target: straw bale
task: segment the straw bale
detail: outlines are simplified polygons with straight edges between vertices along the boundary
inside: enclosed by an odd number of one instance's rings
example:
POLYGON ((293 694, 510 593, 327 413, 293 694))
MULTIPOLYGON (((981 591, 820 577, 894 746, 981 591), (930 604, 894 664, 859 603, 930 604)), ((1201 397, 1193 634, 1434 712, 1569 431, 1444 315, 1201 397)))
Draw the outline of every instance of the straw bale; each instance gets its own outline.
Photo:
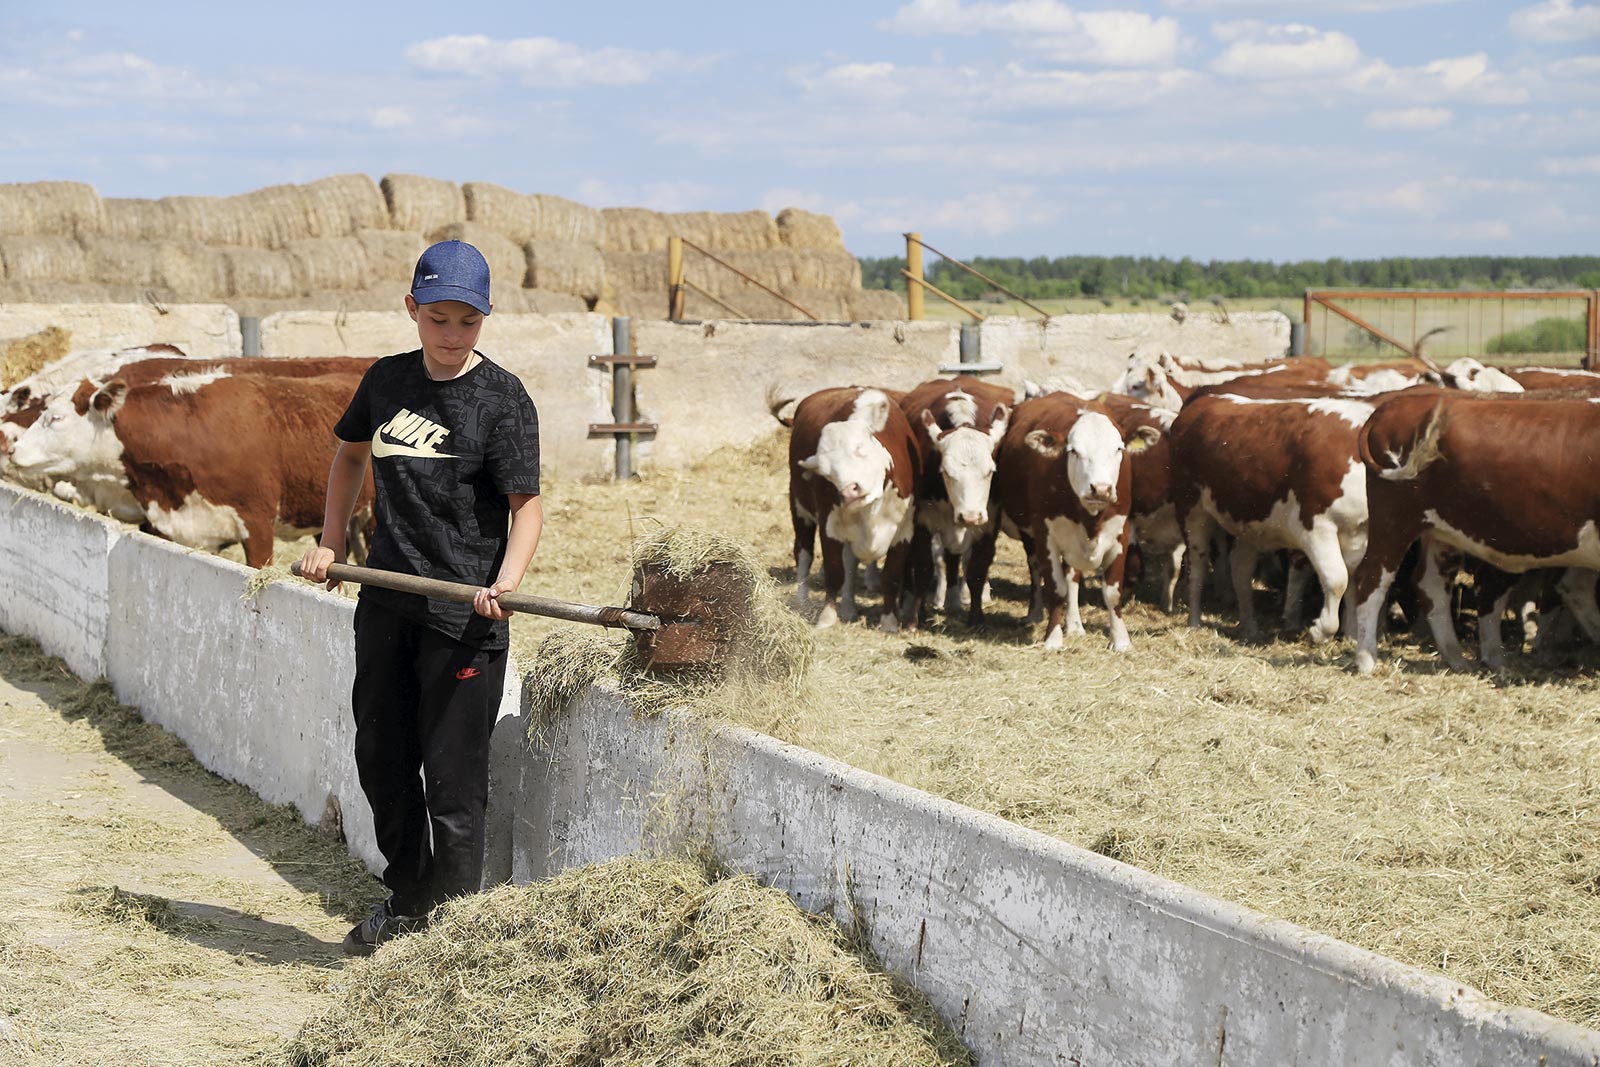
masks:
POLYGON ((535 288, 500 289, 493 294, 493 309, 495 314, 549 314, 590 311, 589 303, 583 298, 576 295, 535 288))
POLYGON ((368 283, 369 273, 366 251, 361 241, 354 237, 296 239, 290 242, 286 251, 295 265, 296 275, 309 291, 328 290, 352 290, 362 288, 368 283))
POLYGON ((520 193, 490 182, 466 182, 462 186, 467 212, 467 220, 487 228, 522 245, 541 234, 540 215, 541 205, 536 197, 520 193))
POLYGON ((643 319, 663 320, 668 317, 668 300, 666 286, 662 285, 648 289, 638 289, 618 288, 614 302, 618 314, 643 319))
POLYGON ((907 318, 905 299, 901 294, 890 290, 872 289, 847 290, 847 301, 850 321, 903 320, 907 318))
POLYGON ((417 261, 426 247, 426 242, 420 234, 383 229, 364 229, 357 230, 356 237, 365 249, 368 267, 367 284, 376 285, 391 283, 403 292, 408 288, 413 278, 417 261))
POLYGON ((311 212, 312 199, 300 185, 281 184, 252 191, 230 199, 242 213, 243 240, 238 243, 267 248, 286 248, 293 242, 320 236, 311 212))
POLYGON ((444 227, 431 233, 427 239, 431 242, 460 240, 472 245, 482 253, 489 265, 491 274, 491 299, 499 289, 514 289, 522 287, 528 271, 526 252, 522 246, 483 224, 471 221, 444 227))
POLYGON ((664 294, 667 286, 667 255, 664 251, 654 252, 634 252, 602 249, 601 256, 605 271, 605 279, 619 294, 624 290, 641 291, 658 290, 664 294))
POLYGON ((30 335, 0 342, 0 389, 7 389, 38 372, 46 366, 67 355, 70 349, 71 332, 61 327, 51 326, 30 335))
POLYGON ((102 204, 93 186, 77 182, 45 181, 41 182, 0 184, 0 236, 25 234, 61 236, 98 231, 102 220, 102 204))
POLYGON ((843 247, 842 236, 838 227, 830 216, 810 212, 796 208, 785 208, 777 214, 776 227, 783 247, 801 249, 838 249, 843 247))
POLYGON ((621 207, 601 209, 603 231, 601 245, 602 250, 625 252, 665 252, 671 231, 663 215, 644 208, 621 207))
POLYGON ((0 283, 0 303, 91 303, 140 304, 151 302, 161 305, 178 303, 177 294, 164 287, 141 287, 133 285, 43 280, 0 283))
POLYGON ((296 259, 285 251, 232 246, 218 249, 227 265, 230 295, 239 297, 284 298, 295 297, 304 292, 306 287, 299 273, 296 259))
POLYGON ((246 205, 237 197, 180 196, 163 198, 161 212, 170 228, 165 233, 145 235, 215 245, 245 245, 262 247, 254 222, 249 215, 246 205))
POLYGON ((380 187, 388 207, 390 223, 393 229, 422 233, 431 233, 443 227, 467 221, 467 207, 462 189, 454 183, 445 180, 404 174, 388 174, 381 180, 380 187))
POLYGON ((566 241, 597 246, 601 243, 605 231, 601 211, 558 196, 546 194, 533 194, 532 198, 538 203, 539 228, 531 237, 545 240, 566 241))
POLYGON ((300 309, 340 312, 393 312, 403 315, 406 286, 398 283, 388 286, 378 286, 343 289, 313 289, 297 303, 300 309))
POLYGON ((102 201, 103 216, 100 233, 107 237, 128 240, 145 240, 168 239, 176 237, 176 222, 171 204, 165 201, 152 199, 107 198, 102 201))
POLYGON ((38 235, 15 235, 0 237, 0 260, 4 266, 4 278, 10 282, 39 281, 81 282, 85 280, 86 262, 83 247, 71 237, 42 234, 38 235))
MULTIPOLYGON (((843 250, 776 249, 759 252, 731 252, 717 257, 770 287, 785 291, 792 289, 859 289, 861 280, 860 265, 853 255, 843 250)), ((699 256, 689 256, 686 268, 687 274, 699 284, 720 296, 730 296, 753 290, 751 286, 737 275, 699 256)))
POLYGON ((692 212, 671 213, 663 217, 669 231, 713 252, 734 251, 748 252, 763 251, 780 247, 779 235, 773 219, 765 211, 754 210, 738 213, 692 212))
POLYGON ((347 965, 334 1004, 308 1020, 281 1052, 279 1063, 344 1067, 360 1064, 448 1064, 471 1067, 506 1064, 607 1064, 611 1067, 818 1064, 873 1064, 885 1067, 948 1067, 970 1063, 970 1055, 920 994, 882 969, 860 936, 800 910, 786 894, 741 875, 714 879, 702 865, 678 859, 630 857, 571 869, 546 882, 498 888, 441 905, 425 931, 394 940, 369 959, 347 965))
POLYGON ((528 267, 525 281, 528 287, 572 294, 590 301, 599 299, 605 280, 606 264, 596 246, 562 241, 542 240, 528 242, 525 246, 528 267))
POLYGON ((362 229, 388 230, 390 225, 388 208, 382 192, 368 174, 356 173, 328 177, 311 182, 302 187, 302 196, 305 202, 312 235, 324 237, 349 236, 362 229))
POLYGON ((86 266, 84 280, 108 284, 171 289, 184 302, 205 302, 226 297, 232 293, 229 258, 225 250, 204 245, 167 240, 139 241, 90 236, 83 239, 86 266))

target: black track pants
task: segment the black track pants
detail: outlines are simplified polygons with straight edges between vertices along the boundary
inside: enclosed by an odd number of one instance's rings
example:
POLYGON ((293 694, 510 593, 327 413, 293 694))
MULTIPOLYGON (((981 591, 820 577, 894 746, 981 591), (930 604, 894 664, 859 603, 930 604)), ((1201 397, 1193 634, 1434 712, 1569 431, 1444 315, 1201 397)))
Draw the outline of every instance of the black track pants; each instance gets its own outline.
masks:
POLYGON ((506 649, 482 650, 462 643, 362 598, 355 613, 356 672, 352 698, 356 726, 355 757, 360 779, 373 813, 377 842, 387 864, 383 879, 393 894, 396 913, 419 916, 444 899, 478 891, 481 881, 490 736, 496 720, 507 659, 506 649))

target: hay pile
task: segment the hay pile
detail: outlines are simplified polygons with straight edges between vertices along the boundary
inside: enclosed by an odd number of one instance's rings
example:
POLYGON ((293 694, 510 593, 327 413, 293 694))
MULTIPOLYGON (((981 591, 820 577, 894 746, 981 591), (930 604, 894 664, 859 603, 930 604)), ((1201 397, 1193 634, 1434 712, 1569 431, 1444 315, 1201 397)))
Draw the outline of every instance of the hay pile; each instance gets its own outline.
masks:
POLYGON ((11 340, 0 340, 0 390, 8 389, 68 354, 70 349, 71 333, 62 327, 51 326, 39 332, 11 340))
MULTIPOLYGON (((660 213, 640 208, 595 209, 552 194, 522 193, 490 182, 455 182, 391 173, 378 182, 363 174, 344 174, 297 185, 276 185, 233 196, 176 196, 159 199, 99 198, 91 186, 60 181, 0 186, 0 301, 230 302, 244 315, 302 308, 391 310, 426 242, 454 238, 476 244, 491 264, 497 306, 504 312, 586 310, 659 319, 667 315, 665 250, 670 236, 678 235, 777 289, 825 321, 898 316, 898 299, 885 292, 862 298, 860 265, 843 247, 837 226, 828 217, 788 208, 775 218, 765 211, 660 213)), ((687 278, 719 299, 691 296, 685 312, 689 318, 725 318, 800 320, 808 316, 691 251, 686 256, 687 278)))
POLYGON ((306 1023, 278 1061, 291 1067, 340 1067, 359 1064, 452 1064, 461 1067, 539 1067, 786 1064, 900 1067, 968 1064, 971 1057, 919 996, 881 970, 862 947, 830 923, 802 913, 784 894, 741 876, 716 879, 686 861, 629 859, 573 869, 546 883, 498 889, 445 904, 426 931, 397 940, 350 968, 337 1005, 306 1023))

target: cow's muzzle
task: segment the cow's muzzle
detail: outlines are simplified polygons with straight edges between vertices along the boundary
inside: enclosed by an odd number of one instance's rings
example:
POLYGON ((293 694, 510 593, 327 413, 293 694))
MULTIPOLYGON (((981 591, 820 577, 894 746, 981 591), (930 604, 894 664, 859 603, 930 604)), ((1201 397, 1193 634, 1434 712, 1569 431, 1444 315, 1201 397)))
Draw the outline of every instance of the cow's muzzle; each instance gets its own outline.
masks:
POLYGON ((979 511, 964 512, 957 515, 957 522, 961 525, 968 527, 981 527, 988 524, 988 513, 984 510, 979 511))

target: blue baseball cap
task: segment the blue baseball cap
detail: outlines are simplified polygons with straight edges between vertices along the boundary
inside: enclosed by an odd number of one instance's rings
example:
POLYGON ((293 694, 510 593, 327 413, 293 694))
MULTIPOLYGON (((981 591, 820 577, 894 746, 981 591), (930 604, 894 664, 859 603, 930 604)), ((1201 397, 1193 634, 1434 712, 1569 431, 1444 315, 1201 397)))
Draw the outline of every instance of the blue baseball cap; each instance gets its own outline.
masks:
POLYGON ((490 313, 490 271, 486 260, 476 247, 458 240, 447 240, 435 244, 426 249, 417 262, 411 294, 418 305, 452 300, 465 302, 486 316, 490 313))

